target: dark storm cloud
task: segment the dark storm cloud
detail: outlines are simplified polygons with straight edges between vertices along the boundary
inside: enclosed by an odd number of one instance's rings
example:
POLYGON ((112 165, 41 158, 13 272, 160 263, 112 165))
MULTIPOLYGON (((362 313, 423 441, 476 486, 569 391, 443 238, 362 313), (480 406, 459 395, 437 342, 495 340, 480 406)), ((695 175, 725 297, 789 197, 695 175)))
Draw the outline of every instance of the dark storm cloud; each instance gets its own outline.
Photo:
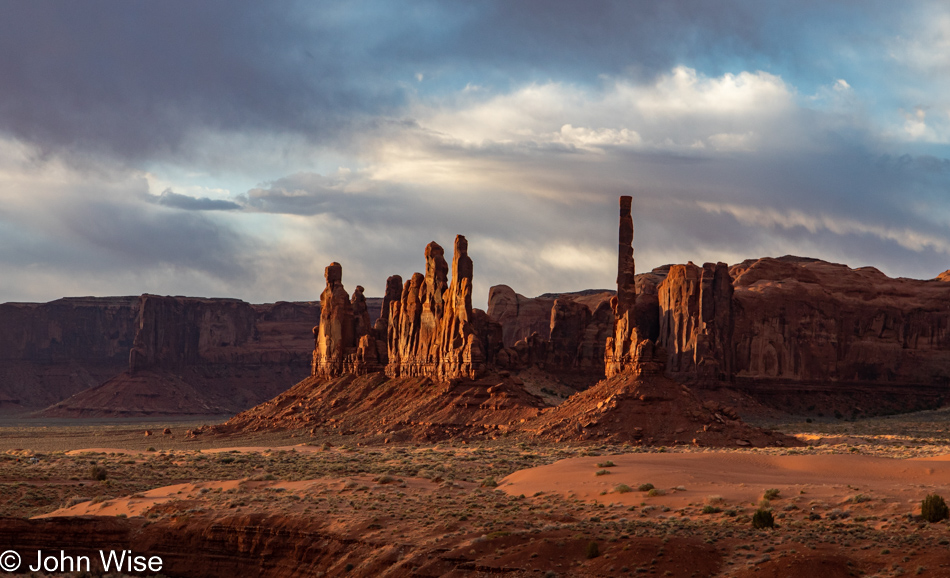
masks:
MULTIPOLYGON (((196 3, 175 0, 155 3, 97 0, 81 3, 3 1, 0 22, 0 130, 46 148, 72 148, 105 152, 121 158, 139 160, 174 155, 191 130, 299 132, 318 142, 337 136, 352 114, 384 112, 400 100, 398 91, 374 84, 370 77, 352 73, 361 46, 348 42, 351 33, 317 10, 285 2, 213 1, 196 3)), ((371 73, 382 64, 363 63, 362 73, 371 73)))
POLYGON ((790 0, 709 2, 704 0, 635 1, 617 0, 531 0, 518 2, 498 1, 468 2, 465 9, 436 2, 416 3, 428 6, 429 21, 419 19, 391 33, 372 54, 376 57, 431 66, 430 74, 452 78, 481 71, 488 82, 539 80, 554 78, 594 81, 602 74, 628 74, 646 79, 684 62, 715 75, 739 69, 791 69, 806 76, 819 75, 825 80, 837 73, 828 52, 841 41, 862 42, 875 35, 877 29, 900 16, 904 8, 878 0, 858 3, 847 0, 828 2, 790 0))
POLYGON ((363 221, 372 220, 371 214, 382 211, 387 212, 393 210, 393 200, 373 193, 354 194, 345 192, 346 179, 328 177, 314 173, 297 173, 266 184, 266 187, 255 188, 238 197, 248 208, 261 212, 310 216, 328 214, 338 218, 350 220, 359 215, 363 221))
POLYGON ((240 204, 230 201, 218 199, 212 199, 205 197, 198 198, 176 193, 169 189, 165 189, 159 196, 149 195, 150 201, 163 206, 193 211, 221 211, 238 210, 242 208, 240 204))
MULTIPOLYGON (((595 79, 602 74, 638 73, 657 74, 682 61, 708 65, 709 71, 764 68, 789 58, 814 62, 812 49, 819 50, 831 40, 820 33, 828 27, 818 16, 837 13, 836 5, 784 2, 783 7, 796 12, 795 18, 775 18, 784 9, 771 3, 736 1, 726 5, 695 0, 660 2, 591 1, 471 2, 462 6, 421 0, 413 2, 304 3, 221 0, 197 3, 178 0, 151 3, 96 0, 80 3, 6 1, 0 4, 0 79, 0 130, 43 147, 101 151, 124 159, 145 160, 177 156, 191 133, 202 130, 299 134, 315 142, 344 147, 353 129, 382 116, 399 116, 408 94, 415 92, 415 73, 436 79, 427 91, 456 90, 471 82, 524 83, 534 78, 595 79), (808 46, 798 46, 804 29, 813 35, 808 46)), ((861 16, 833 23, 843 30, 855 29, 879 11, 868 9, 861 16)))
POLYGON ((237 279, 250 273, 243 264, 248 247, 244 238, 230 227, 196 214, 161 210, 144 211, 138 206, 121 202, 112 203, 99 201, 71 207, 67 214, 61 215, 62 235, 71 242, 89 249, 89 255, 96 260, 110 263, 113 268, 147 268, 164 265, 197 270, 223 279, 237 279))
MULTIPOLYGON (((124 179, 118 174, 65 173, 58 179, 37 183, 25 190, 5 183, 6 207, 16 209, 0 213, 0 265, 10 278, 29 278, 34 273, 39 276, 61 276, 67 280, 79 277, 113 278, 119 275, 141 275, 162 269, 233 282, 255 277, 252 263, 254 243, 232 223, 203 212, 185 211, 160 205, 149 198, 162 199, 147 194, 145 180, 138 178, 124 179)), ((31 287, 35 291, 46 294, 51 287, 31 287)), ((45 171, 53 173, 63 169, 47 165, 45 171)), ((203 200, 191 199, 200 205, 203 200)))

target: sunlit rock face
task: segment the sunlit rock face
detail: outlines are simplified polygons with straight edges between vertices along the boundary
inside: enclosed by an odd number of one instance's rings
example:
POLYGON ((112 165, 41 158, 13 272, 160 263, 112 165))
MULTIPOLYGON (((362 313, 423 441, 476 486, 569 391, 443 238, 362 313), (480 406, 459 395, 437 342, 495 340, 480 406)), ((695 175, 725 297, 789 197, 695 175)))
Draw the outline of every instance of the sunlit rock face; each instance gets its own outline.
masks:
MULTIPOLYGON (((491 323, 486 314, 472 309, 472 289, 473 263, 468 254, 468 241, 460 235, 455 238, 451 275, 441 246, 433 241, 425 249, 426 271, 424 276, 417 273, 404 285, 400 301, 391 306, 389 319, 388 364, 385 372, 391 376, 428 376, 441 380, 463 377, 475 379, 486 371, 488 360, 484 342, 491 323)), ((500 345, 500 325, 496 336, 491 339, 500 345)))
MULTIPOLYGON (((383 312, 375 324, 371 324, 371 318, 362 286, 357 286, 352 296, 348 297, 342 282, 342 265, 334 262, 325 268, 326 287, 321 295, 321 311, 320 324, 313 328, 314 346, 311 375, 326 378, 336 377, 345 373, 363 374, 383 370, 388 359, 384 346, 387 329, 383 312)), ((388 291, 383 301, 383 308, 394 296, 388 291)), ((390 278, 388 285, 400 282, 397 278, 390 278)))
POLYGON ((342 268, 337 262, 328 266, 325 275, 327 284, 321 297, 322 308, 320 325, 314 328, 313 376, 329 378, 347 373, 360 374, 383 371, 391 377, 424 376, 444 381, 461 377, 474 379, 484 374, 496 351, 501 348, 501 326, 490 319, 484 312, 472 308, 472 286, 473 266, 465 236, 456 236, 451 272, 442 247, 433 241, 425 248, 426 274, 415 273, 404 285, 400 276, 394 275, 388 279, 380 317, 371 325, 362 286, 348 300, 342 284, 342 268))

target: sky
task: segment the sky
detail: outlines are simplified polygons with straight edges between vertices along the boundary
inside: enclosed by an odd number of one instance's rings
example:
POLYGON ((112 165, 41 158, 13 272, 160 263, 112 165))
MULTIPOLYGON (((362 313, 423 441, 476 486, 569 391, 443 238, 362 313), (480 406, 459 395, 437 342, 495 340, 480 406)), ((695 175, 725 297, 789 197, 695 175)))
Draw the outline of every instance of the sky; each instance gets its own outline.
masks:
POLYGON ((924 0, 624 1, 597 0, 268 2, 233 1, 0 1, 0 301, 47 301, 66 296, 160 294, 238 298, 253 302, 319 299, 326 264, 340 261, 347 291, 363 284, 368 296, 382 296, 387 276, 424 270, 424 245, 436 240, 450 259, 455 234, 466 235, 475 267, 474 305, 484 307, 490 286, 504 283, 523 294, 615 287, 618 196, 632 195, 638 271, 670 263, 741 260, 793 254, 879 269, 890 275, 929 279, 950 268, 950 3, 924 0))

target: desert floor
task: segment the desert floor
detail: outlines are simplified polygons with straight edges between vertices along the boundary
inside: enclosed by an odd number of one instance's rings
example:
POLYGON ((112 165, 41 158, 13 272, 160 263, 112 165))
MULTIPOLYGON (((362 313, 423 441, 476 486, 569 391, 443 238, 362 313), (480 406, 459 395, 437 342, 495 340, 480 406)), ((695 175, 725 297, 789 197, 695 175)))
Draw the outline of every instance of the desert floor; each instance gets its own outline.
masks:
POLYGON ((364 546, 358 555, 343 548, 319 569, 329 575, 372 576, 388 568, 391 575, 458 576, 498 574, 516 576, 950 576, 950 528, 946 521, 930 524, 919 519, 921 499, 934 492, 950 498, 950 412, 939 411, 864 420, 773 423, 769 424, 810 443, 805 448, 721 449, 590 444, 542 444, 504 439, 466 443, 362 445, 354 436, 303 438, 281 433, 224 438, 190 438, 184 433, 199 422, 136 420, 117 424, 0 422, 0 516, 15 518, 81 516, 140 518, 152 524, 176 524, 183 519, 217 521, 273 515, 364 546), (754 530, 750 519, 759 507, 773 512, 776 528, 754 530))

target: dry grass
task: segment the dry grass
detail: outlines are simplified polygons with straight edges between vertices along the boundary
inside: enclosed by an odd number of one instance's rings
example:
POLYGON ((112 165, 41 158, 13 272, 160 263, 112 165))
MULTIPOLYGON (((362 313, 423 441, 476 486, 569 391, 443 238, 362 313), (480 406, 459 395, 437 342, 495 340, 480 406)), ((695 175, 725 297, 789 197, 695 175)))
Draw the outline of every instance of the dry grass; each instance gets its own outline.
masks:
MULTIPOLYGON (((927 555, 947 550, 946 524, 925 524, 913 516, 923 494, 911 504, 886 504, 873 494, 857 493, 842 503, 825 503, 805 495, 773 495, 776 528, 768 533, 754 530, 751 521, 756 509, 750 503, 728 504, 719 496, 697 497, 697 503, 671 509, 668 502, 677 492, 665 496, 654 487, 620 484, 611 493, 630 495, 630 489, 641 489, 635 505, 606 504, 547 493, 529 496, 510 496, 492 486, 514 471, 581 456, 604 456, 598 467, 607 468, 623 453, 704 451, 687 448, 645 448, 605 444, 565 446, 496 440, 492 442, 359 446, 354 438, 332 437, 308 440, 308 451, 280 450, 207 452, 211 446, 288 443, 286 437, 178 440, 173 448, 162 447, 163 440, 152 438, 123 446, 124 434, 90 428, 79 436, 50 437, 91 447, 120 446, 143 450, 153 444, 159 451, 130 455, 111 453, 69 455, 60 450, 8 450, 0 454, 0 516, 26 517, 89 501, 103 503, 175 483, 248 479, 233 490, 205 489, 149 511, 147 515, 154 523, 183 514, 212 516, 283 512, 313 520, 338 520, 379 542, 405 540, 437 549, 535 540, 556 534, 599 543, 601 557, 609 560, 638 539, 698 538, 725 551, 725 567, 738 569, 767 555, 777 562, 804 552, 831 551, 859 558, 872 575, 876 568, 898 563, 905 568, 938 567, 927 555), (109 474, 103 482, 89 479, 92 466, 103 467, 109 474), (305 488, 281 489, 279 483, 314 479, 305 488)), ((929 439, 915 437, 912 445, 893 443, 892 433, 814 447, 733 450, 756 453, 856 453, 902 457, 950 453, 950 444, 934 431, 929 439)))

